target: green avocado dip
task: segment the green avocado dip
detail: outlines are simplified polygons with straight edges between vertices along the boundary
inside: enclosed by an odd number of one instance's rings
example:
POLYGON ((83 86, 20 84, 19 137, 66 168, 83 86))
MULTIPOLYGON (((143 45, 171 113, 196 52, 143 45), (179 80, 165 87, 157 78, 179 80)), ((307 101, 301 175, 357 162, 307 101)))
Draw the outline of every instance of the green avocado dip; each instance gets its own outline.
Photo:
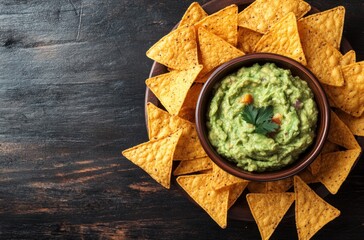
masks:
POLYGON ((293 76, 290 71, 278 67, 272 63, 267 63, 263 65, 256 64, 250 67, 244 67, 226 77, 214 87, 212 99, 208 108, 207 117, 208 136, 209 140, 219 154, 236 163, 238 167, 251 172, 258 172, 278 170, 294 162, 303 151, 312 143, 314 138, 318 112, 313 94, 305 81, 293 76))

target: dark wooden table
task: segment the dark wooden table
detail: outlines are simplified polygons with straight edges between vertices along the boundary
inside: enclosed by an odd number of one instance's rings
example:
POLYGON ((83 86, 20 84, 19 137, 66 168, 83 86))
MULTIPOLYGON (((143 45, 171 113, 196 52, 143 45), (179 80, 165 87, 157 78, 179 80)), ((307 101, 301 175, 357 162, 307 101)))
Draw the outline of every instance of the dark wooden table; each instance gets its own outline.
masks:
MULTIPOLYGON (((188 200, 175 184, 168 190, 164 189, 140 169, 121 156, 120 151, 147 140, 144 113, 145 81, 153 62, 145 57, 146 50, 176 24, 191 1, 171 0, 156 1, 144 0, 58 0, 9 0, 0 2, 0 212, 0 239, 46 239, 50 238, 79 239, 259 239, 260 235, 254 222, 244 222, 229 220, 227 229, 221 230, 205 212, 188 200)), ((315 239, 364 239, 364 163, 363 158, 357 165, 337 195, 326 197, 327 201, 341 210, 342 215, 318 233, 315 239)), ((322 11, 343 4, 347 11, 344 35, 356 51, 358 60, 364 60, 364 4, 362 0, 343 0, 319 1, 308 1, 322 11)), ((280 225, 272 239, 297 239, 294 220, 290 218, 280 225)))

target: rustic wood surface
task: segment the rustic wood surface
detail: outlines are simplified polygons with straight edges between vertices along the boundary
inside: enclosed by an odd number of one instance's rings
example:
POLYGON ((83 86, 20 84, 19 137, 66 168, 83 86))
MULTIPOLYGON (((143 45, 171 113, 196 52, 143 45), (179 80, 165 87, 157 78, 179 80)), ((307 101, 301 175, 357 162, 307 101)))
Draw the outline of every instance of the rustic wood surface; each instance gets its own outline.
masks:
MULTIPOLYGON (((9 0, 0 2, 0 215, 0 239, 46 239, 50 238, 73 239, 259 239, 260 235, 254 222, 245 222, 229 220, 227 229, 221 230, 205 212, 188 200, 174 183, 169 191, 161 187, 139 168, 121 156, 121 150, 148 140, 144 117, 145 81, 153 62, 145 57, 146 50, 176 24, 192 0, 165 0, 161 1, 139 0, 32 0, 9 0)), ((341 216, 318 233, 314 239, 364 239, 364 159, 361 159, 337 195, 326 197, 327 201, 341 210, 341 216)), ((339 5, 344 5, 347 11, 344 35, 356 51, 358 60, 364 60, 364 4, 362 0, 341 0, 321 1, 309 1, 321 11, 339 5)), ((279 225, 272 239, 297 239, 294 218, 289 218, 279 225)))

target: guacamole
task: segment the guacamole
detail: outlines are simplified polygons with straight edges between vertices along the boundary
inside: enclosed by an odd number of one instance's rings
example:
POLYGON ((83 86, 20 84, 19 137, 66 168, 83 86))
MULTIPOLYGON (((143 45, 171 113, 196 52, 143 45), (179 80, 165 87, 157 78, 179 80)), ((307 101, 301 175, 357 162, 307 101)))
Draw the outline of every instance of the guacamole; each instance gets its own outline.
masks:
POLYGON ((290 70, 283 69, 270 62, 263 65, 256 64, 250 67, 244 67, 226 77, 214 87, 212 99, 208 108, 207 117, 208 136, 209 140, 219 154, 234 162, 243 170, 260 172, 276 170, 284 167, 294 162, 303 151, 312 143, 314 138, 318 112, 313 94, 306 82, 297 77, 292 76, 290 70), (270 109, 273 116, 269 116, 271 122, 267 123, 276 126, 272 132, 268 133, 257 131, 258 126, 244 120, 243 113, 248 106, 252 109, 270 109))

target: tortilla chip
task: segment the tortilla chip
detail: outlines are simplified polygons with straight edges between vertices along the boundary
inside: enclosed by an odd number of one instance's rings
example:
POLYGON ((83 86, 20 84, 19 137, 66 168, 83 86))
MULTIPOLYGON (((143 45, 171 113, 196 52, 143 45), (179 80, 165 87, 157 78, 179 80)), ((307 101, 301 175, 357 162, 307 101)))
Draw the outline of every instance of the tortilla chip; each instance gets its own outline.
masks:
POLYGON ((331 110, 330 123, 330 127, 328 136, 328 140, 333 143, 335 143, 346 148, 347 149, 355 149, 360 148, 360 147, 353 134, 343 121, 341 121, 339 117, 332 111, 331 110))
POLYGON ((180 128, 183 129, 182 135, 179 140, 175 151, 174 158, 176 160, 190 160, 198 158, 205 157, 206 154, 200 143, 194 124, 179 117, 171 115, 167 112, 160 109, 151 103, 147 103, 148 127, 149 139, 157 139, 163 137, 172 133, 180 128))
POLYGON ((177 182, 188 194, 199 206, 203 208, 218 225, 222 228, 226 228, 227 224, 228 198, 229 200, 229 189, 222 191, 216 191, 210 186, 212 174, 200 174, 198 175, 194 175, 180 176, 177 178, 177 182))
POLYGON ((259 40, 254 49, 255 52, 266 52, 278 54, 291 58, 299 62, 304 65, 306 65, 306 59, 302 48, 298 31, 297 27, 296 18, 293 12, 290 12, 273 25, 269 31, 259 40))
POLYGON ((323 86, 326 92, 331 98, 334 102, 337 107, 355 117, 359 117, 363 114, 364 110, 364 61, 363 61, 348 65, 342 67, 342 72, 345 80, 345 84, 341 87, 323 86))
POLYGON ((258 226, 262 239, 269 239, 272 235, 278 225, 294 201, 295 197, 294 193, 271 193, 267 194, 257 193, 254 194, 250 193, 246 196, 249 207, 256 222, 258 226))
POLYGON ((283 17, 290 12, 294 13, 297 19, 299 19, 307 13, 311 8, 309 4, 301 0, 257 0, 254 2, 238 14, 238 25, 242 27, 248 28, 255 31, 263 34, 267 33, 270 28, 283 17))
POLYGON ((241 27, 239 27, 238 30, 238 39, 237 48, 244 52, 245 53, 252 53, 254 52, 254 48, 257 43, 261 38, 263 35, 263 34, 256 32, 247 28, 241 27))
POLYGON ((193 123, 195 123, 195 108, 185 107, 182 106, 182 107, 179 113, 178 112, 178 116, 184 119, 193 123))
POLYGON ((332 194, 336 194, 344 181, 347 177, 353 165, 359 156, 362 149, 352 149, 354 150, 349 150, 337 152, 327 153, 322 155, 322 167, 319 175, 318 173, 318 178, 332 194))
POLYGON ((190 68, 198 64, 198 57, 197 48, 196 35, 194 27, 189 27, 185 26, 172 31, 161 39, 156 43, 147 51, 146 55, 157 62, 162 64, 172 69, 178 70, 182 70, 190 68))
POLYGON ((326 202, 321 198, 311 189, 297 176, 294 177, 295 201, 295 216, 297 231, 299 239, 309 239, 317 233, 321 228, 334 219, 340 215, 340 211, 326 202))
POLYGON ((219 167, 215 164, 213 164, 213 173, 211 186, 216 190, 226 189, 227 188, 232 185, 237 183, 248 182, 248 181, 237 177, 233 175, 228 173, 219 167))
POLYGON ((203 27, 210 32, 218 36, 232 45, 236 47, 237 41, 237 34, 238 7, 234 4, 224 8, 217 12, 203 19, 199 22, 195 24, 196 29, 203 27))
POLYGON ((186 70, 175 70, 165 74, 160 75, 150 78, 146 80, 146 84, 150 89, 153 92, 170 114, 174 115, 178 114, 185 100, 187 94, 192 84, 201 70, 203 69, 202 65, 198 65, 186 70))
POLYGON ((197 101, 199 97, 201 91, 203 87, 203 84, 197 83, 196 83, 192 85, 188 92, 184 102, 183 105, 183 107, 196 108, 197 101))
POLYGON ((267 186, 267 182, 255 182, 251 181, 253 182, 249 182, 247 187, 249 191, 249 192, 254 193, 267 193, 268 191, 267 186))
POLYGON ((309 165, 308 170, 310 171, 313 176, 315 176, 319 173, 321 166, 321 154, 319 154, 313 162, 309 165))
POLYGON ((341 67, 342 66, 353 64, 356 62, 356 52, 353 50, 348 51, 344 56, 342 56, 340 63, 341 67))
POLYGON ((208 15, 200 5, 198 2, 193 2, 188 8, 184 14, 179 24, 179 28, 182 26, 186 25, 187 26, 192 26, 207 16, 209 16, 208 15))
POLYGON ((198 30, 198 37, 199 45, 200 49, 201 63, 204 67, 201 72, 201 76, 207 73, 216 67, 230 60, 245 54, 239 50, 219 37, 209 32, 205 28, 201 27, 198 30))
POLYGON ((202 83, 202 84, 206 82, 214 71, 215 71, 217 67, 214 68, 210 71, 206 73, 202 73, 204 74, 202 76, 201 74, 196 78, 195 83, 202 83))
POLYGON ((248 182, 240 182, 242 183, 237 183, 230 186, 229 189, 228 209, 232 206, 241 195, 245 189, 248 184, 248 182))
POLYGON ((337 110, 336 112, 338 116, 347 126, 354 135, 360 136, 364 136, 364 114, 363 114, 359 117, 355 117, 348 114, 340 110, 337 110))
POLYGON ((338 6, 338 7, 314 14, 308 16, 299 20, 300 24, 308 25, 309 26, 322 36, 324 40, 337 49, 339 49, 341 41, 343 31, 345 14, 345 8, 342 6, 338 6))
POLYGON ((293 184, 293 178, 285 178, 285 179, 274 181, 266 182, 267 186, 267 193, 280 193, 285 192, 291 188, 293 184))
POLYGON ((341 86, 344 84, 344 80, 340 64, 342 54, 335 48, 322 39, 320 35, 314 31, 311 27, 303 24, 298 23, 298 28, 301 40, 302 47, 305 55, 306 56, 307 66, 315 75, 321 83, 334 86, 341 86))
POLYGON ((200 158, 192 160, 185 161, 181 161, 175 170, 174 169, 173 175, 177 176, 180 175, 186 174, 193 173, 205 170, 212 169, 213 165, 213 164, 210 158, 208 157, 202 157, 204 158, 200 158))
POLYGON ((163 186, 168 189, 170 188, 170 183, 172 167, 173 159, 174 152, 178 141, 182 133, 182 130, 178 130, 178 131, 166 137, 144 143, 123 151, 122 155, 141 168, 151 176, 155 180, 163 186))
POLYGON ((309 184, 313 183, 317 183, 320 182, 317 177, 318 176, 314 176, 308 169, 303 170, 305 171, 301 171, 298 175, 305 183, 309 184))

